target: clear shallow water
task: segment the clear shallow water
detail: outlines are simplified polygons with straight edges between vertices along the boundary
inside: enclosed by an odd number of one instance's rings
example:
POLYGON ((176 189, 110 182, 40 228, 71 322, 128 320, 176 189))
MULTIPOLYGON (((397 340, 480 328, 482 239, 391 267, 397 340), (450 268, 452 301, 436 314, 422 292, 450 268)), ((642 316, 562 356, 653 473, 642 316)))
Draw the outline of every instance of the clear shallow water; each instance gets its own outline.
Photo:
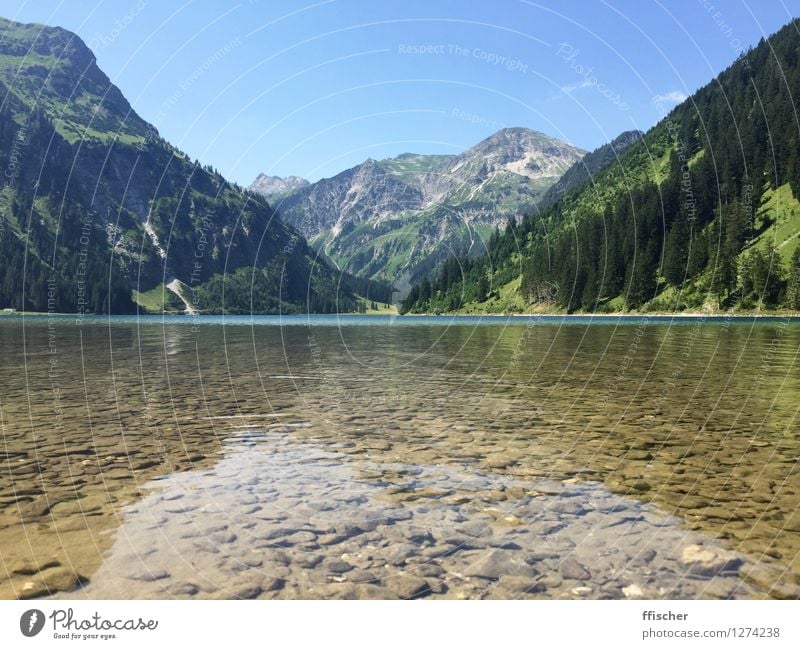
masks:
POLYGON ((0 318, 0 421, 4 438, 0 451, 0 596, 175 597, 569 597, 797 597, 800 592, 800 438, 797 425, 799 323, 777 319, 463 318, 315 317, 221 318, 97 318, 76 327, 73 318, 0 318))

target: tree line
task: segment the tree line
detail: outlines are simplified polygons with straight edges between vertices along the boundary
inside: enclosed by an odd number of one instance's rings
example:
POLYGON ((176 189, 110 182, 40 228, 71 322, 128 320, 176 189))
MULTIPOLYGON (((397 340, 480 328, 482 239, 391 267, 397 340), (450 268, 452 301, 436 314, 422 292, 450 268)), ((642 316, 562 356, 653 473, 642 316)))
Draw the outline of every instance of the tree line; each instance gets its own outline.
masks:
POLYGON ((566 193, 559 201, 494 233, 484 256, 470 260, 458 254, 445 263, 434 278, 414 286, 400 311, 443 311, 459 309, 468 302, 482 302, 499 286, 520 277, 520 294, 527 304, 548 302, 569 312, 633 309, 683 310, 715 301, 720 307, 800 309, 800 252, 784 258, 773 236, 777 218, 789 218, 785 204, 780 214, 759 212, 763 195, 788 185, 795 199, 800 197, 800 128, 793 98, 800 95, 800 37, 797 20, 741 56, 729 69, 678 107, 589 182, 566 193))

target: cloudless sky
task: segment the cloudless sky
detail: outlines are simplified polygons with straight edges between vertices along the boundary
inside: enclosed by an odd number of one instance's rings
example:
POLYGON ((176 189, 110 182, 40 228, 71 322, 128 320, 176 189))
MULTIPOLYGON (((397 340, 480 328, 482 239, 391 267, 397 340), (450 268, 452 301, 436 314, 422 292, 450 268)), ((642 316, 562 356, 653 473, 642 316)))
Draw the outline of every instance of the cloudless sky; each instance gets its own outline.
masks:
POLYGON ((370 157, 380 160, 403 152, 458 153, 504 126, 523 126, 551 134, 590 151, 631 127, 648 130, 679 100, 703 85, 733 62, 740 52, 800 14, 800 0, 571 0, 567 1, 371 0, 2 0, 2 15, 12 20, 58 25, 78 33, 93 50, 101 67, 142 116, 176 146, 247 186, 260 171, 279 176, 298 175, 312 180, 333 175, 370 157))

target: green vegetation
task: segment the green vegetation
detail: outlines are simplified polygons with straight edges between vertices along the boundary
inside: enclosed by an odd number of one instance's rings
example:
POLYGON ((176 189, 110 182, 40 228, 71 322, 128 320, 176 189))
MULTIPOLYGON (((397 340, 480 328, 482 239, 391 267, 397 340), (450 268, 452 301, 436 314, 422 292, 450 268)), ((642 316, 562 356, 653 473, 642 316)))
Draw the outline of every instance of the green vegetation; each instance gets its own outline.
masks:
POLYGON ((307 254, 301 259, 290 256, 273 260, 261 268, 241 267, 232 273, 215 275, 207 282, 191 287, 187 298, 201 312, 269 314, 316 313, 342 313, 365 312, 365 300, 391 302, 393 286, 345 274, 332 275, 328 266, 313 261, 307 254))
POLYGON ((375 163, 401 180, 412 185, 418 182, 418 178, 420 174, 442 173, 454 157, 450 155, 424 155, 408 153, 389 159, 379 161, 375 163))
POLYGON ((148 291, 142 292, 133 290, 133 300, 144 312, 156 314, 161 313, 183 313, 185 310, 185 305, 179 297, 172 292, 163 283, 148 291))
POLYGON ((757 212, 753 230, 757 233, 753 246, 764 252, 769 244, 775 245, 779 251, 782 263, 787 265, 791 262, 794 253, 800 243, 800 202, 793 196, 791 186, 787 183, 775 189, 769 188, 765 191, 761 208, 757 212))
POLYGON ((121 93, 97 66, 93 54, 77 36, 63 29, 20 24, 0 19, 0 167, 4 175, 0 198, 0 307, 31 311, 105 313, 183 311, 184 305, 162 285, 165 277, 175 277, 200 298, 204 312, 330 311, 339 305, 354 311, 359 295, 391 300, 391 287, 366 280, 362 285, 345 277, 324 260, 312 261, 313 251, 296 231, 279 220, 264 198, 229 183, 210 166, 202 166, 159 137, 157 130, 139 117, 121 93))
POLYGON ((548 189, 538 203, 538 208, 542 209, 551 205, 571 190, 590 183, 595 175, 616 161, 630 145, 639 140, 644 135, 640 130, 625 131, 612 141, 587 154, 580 160, 572 165, 555 184, 548 189))
POLYGON ((417 284, 401 307, 402 312, 477 311, 503 307, 515 311, 549 310, 571 312, 717 310, 739 310, 797 308, 800 274, 798 242, 800 235, 800 145, 793 98, 800 95, 800 23, 795 21, 742 56, 713 82, 698 91, 594 177, 564 193, 561 198, 537 214, 531 214, 492 236, 487 254, 473 261, 457 256, 444 264, 434 281, 417 284))
MULTIPOLYGON (((370 159, 331 178, 326 178, 288 193, 270 197, 282 218, 305 233, 322 252, 340 267, 360 276, 393 281, 406 285, 428 276, 454 251, 467 247, 471 256, 482 253, 495 225, 520 214, 548 190, 561 172, 582 156, 583 151, 556 139, 525 128, 505 128, 459 155, 420 155, 407 153, 390 159, 377 161, 370 159)), ((258 179, 251 187, 259 188, 258 179)))

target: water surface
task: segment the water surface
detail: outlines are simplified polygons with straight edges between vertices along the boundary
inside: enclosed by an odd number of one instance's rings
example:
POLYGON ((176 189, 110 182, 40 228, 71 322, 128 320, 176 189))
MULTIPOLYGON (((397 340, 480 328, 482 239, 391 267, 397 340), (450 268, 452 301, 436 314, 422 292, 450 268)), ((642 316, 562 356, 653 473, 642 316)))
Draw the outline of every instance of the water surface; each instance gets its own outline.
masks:
POLYGON ((797 430, 799 323, 787 319, 488 317, 96 318, 43 317, 0 318, 0 422, 4 439, 0 451, 0 597, 180 597, 723 598, 797 597, 800 592, 800 441, 797 430))

